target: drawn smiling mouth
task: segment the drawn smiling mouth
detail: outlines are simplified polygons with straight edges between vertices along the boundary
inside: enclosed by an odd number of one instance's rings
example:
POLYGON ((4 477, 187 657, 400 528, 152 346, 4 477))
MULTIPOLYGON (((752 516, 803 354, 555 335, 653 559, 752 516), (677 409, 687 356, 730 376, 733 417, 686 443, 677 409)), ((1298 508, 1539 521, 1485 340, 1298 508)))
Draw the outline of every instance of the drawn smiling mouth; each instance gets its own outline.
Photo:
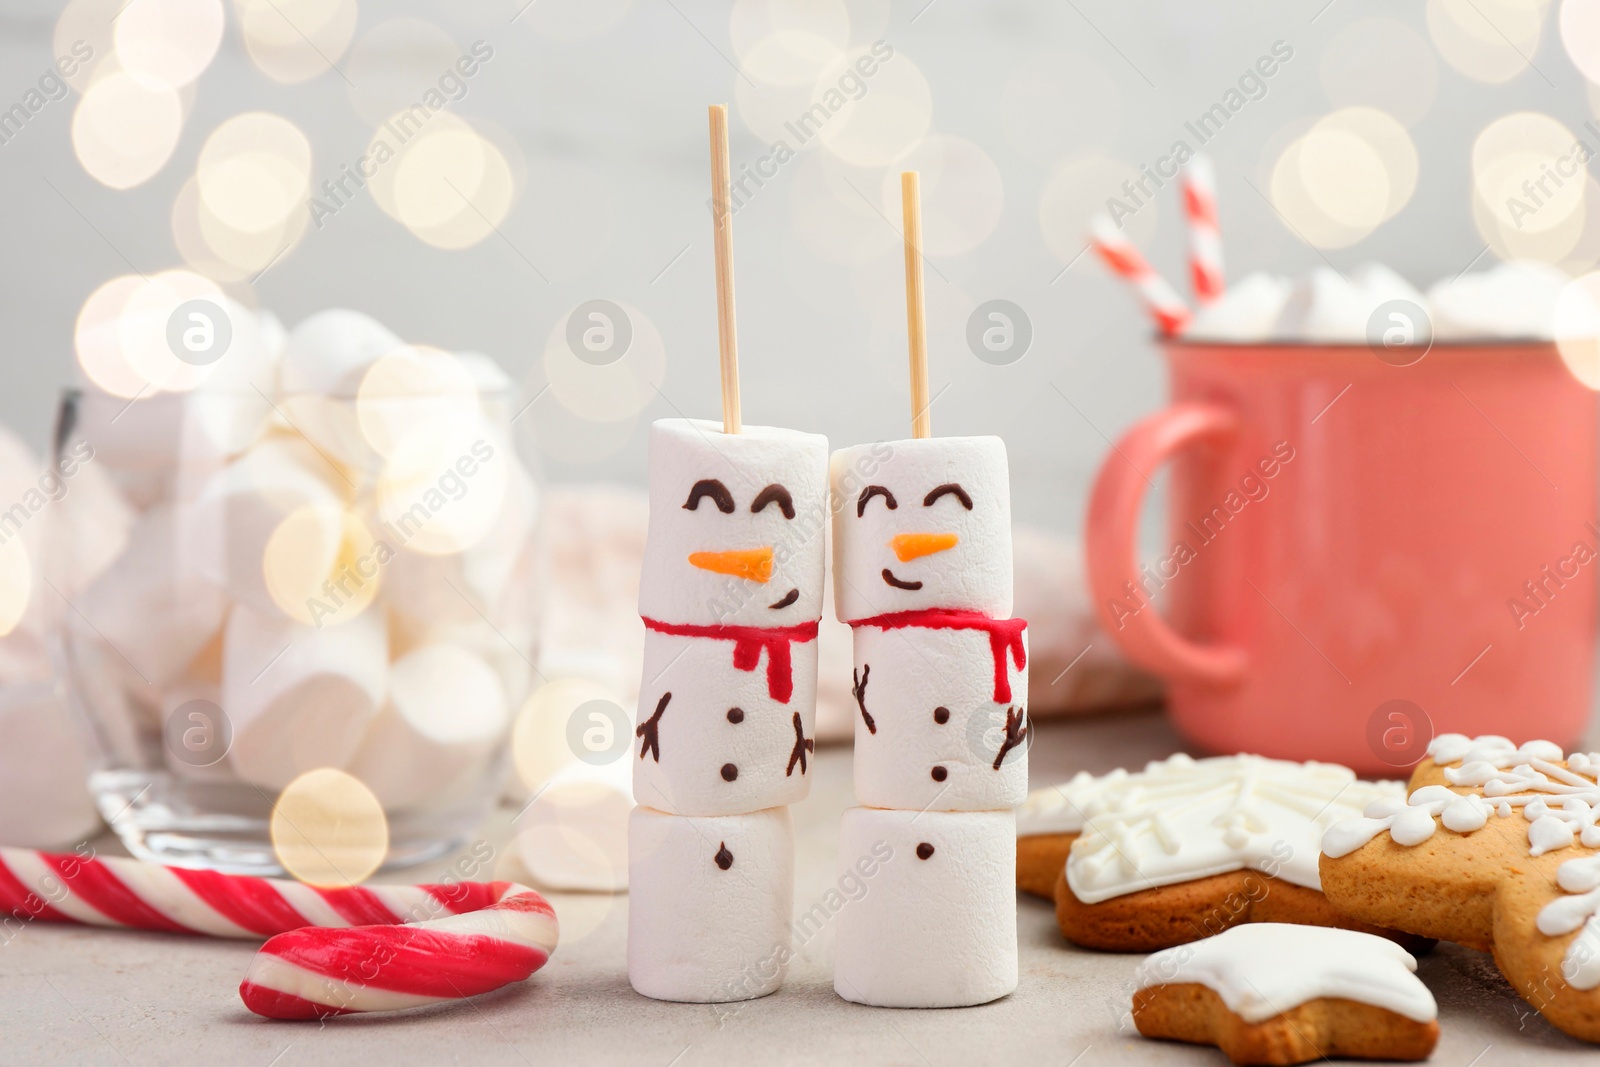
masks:
POLYGON ((885 582, 893 587, 904 590, 913 591, 919 590, 924 586, 921 581, 908 582, 898 579, 889 568, 883 568, 882 577, 885 582))
POLYGON ((769 609, 780 609, 790 606, 798 600, 799 593, 797 588, 793 588, 779 601, 769 605, 769 609))

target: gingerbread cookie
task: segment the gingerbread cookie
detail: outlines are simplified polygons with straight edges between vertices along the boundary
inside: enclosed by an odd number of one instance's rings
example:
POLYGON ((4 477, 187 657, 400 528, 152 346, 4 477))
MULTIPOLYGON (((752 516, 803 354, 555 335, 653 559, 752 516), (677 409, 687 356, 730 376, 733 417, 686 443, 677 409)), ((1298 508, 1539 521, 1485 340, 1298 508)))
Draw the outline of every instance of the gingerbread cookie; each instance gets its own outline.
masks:
POLYGON ((1150 951, 1211 936, 1239 923, 1272 921, 1382 931, 1354 922, 1331 906, 1321 893, 1317 865, 1321 835, 1328 825, 1363 809, 1371 799, 1404 796, 1401 783, 1363 783, 1348 769, 1331 764, 1297 763, 1246 755, 1195 760, 1182 754, 1150 764, 1140 773, 1117 772, 1097 778, 1081 775, 1056 790, 1059 802, 1037 792, 1019 814, 1019 884, 1039 893, 1054 866, 1052 891, 1060 927, 1067 939, 1086 947, 1119 951, 1150 951))
POLYGON ((1017 811, 1017 885, 1020 890, 1053 902, 1057 882, 1064 868, 1072 843, 1082 830, 1085 818, 1084 811, 1101 792, 1128 778, 1128 771, 1119 768, 1101 777, 1081 771, 1065 784, 1032 790, 1017 811))
POLYGON ((1518 746, 1504 737, 1449 734, 1436 737, 1413 776, 1409 798, 1375 801, 1362 817, 1339 822, 1324 836, 1321 872, 1326 894, 1339 908, 1363 920, 1491 951, 1511 986, 1554 1025, 1577 1038, 1600 1042, 1600 759, 1600 752, 1566 756, 1551 742, 1534 741, 1518 746))
POLYGON ((1215 1045, 1236 1063, 1289 1065, 1334 1057, 1421 1061, 1433 1051, 1439 1032, 1435 999, 1415 975, 1416 961, 1406 950, 1383 938, 1350 930, 1272 923, 1236 927, 1220 935, 1153 954, 1137 969, 1132 1021, 1143 1036, 1215 1045))

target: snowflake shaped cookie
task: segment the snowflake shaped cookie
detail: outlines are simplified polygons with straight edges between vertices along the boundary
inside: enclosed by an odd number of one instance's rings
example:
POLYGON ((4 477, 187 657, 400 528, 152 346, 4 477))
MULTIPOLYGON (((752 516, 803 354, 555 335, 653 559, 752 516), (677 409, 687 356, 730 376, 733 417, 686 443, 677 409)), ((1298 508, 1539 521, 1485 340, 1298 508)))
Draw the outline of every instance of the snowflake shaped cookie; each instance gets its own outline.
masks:
POLYGON ((1404 797, 1400 782, 1362 782, 1345 766, 1293 762, 1246 755, 1200 759, 1180 755, 1152 763, 1138 774, 1120 772, 1097 779, 1073 779, 1058 794, 1082 820, 1066 866, 1067 881, 1078 900, 1090 904, 1121 895, 1232 871, 1259 870, 1312 890, 1320 888, 1316 864, 1322 833, 1329 825, 1359 811, 1376 799, 1404 797))

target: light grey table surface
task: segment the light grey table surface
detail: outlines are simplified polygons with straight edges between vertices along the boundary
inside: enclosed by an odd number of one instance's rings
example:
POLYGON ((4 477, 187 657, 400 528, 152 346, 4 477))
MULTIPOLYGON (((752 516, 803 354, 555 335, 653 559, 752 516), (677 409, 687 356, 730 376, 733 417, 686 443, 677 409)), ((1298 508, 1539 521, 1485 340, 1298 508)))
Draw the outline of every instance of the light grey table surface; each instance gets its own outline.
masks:
MULTIPOLYGON (((253 951, 251 944, 33 923, 0 950, 0 1063, 300 1065, 418 1063, 552 1064, 611 1063, 659 1067, 738 1063, 871 1063, 939 1067, 991 1062, 1062 1065, 1228 1063, 1217 1050, 1150 1041, 1117 1029, 1138 958, 1073 949, 1060 938, 1049 904, 1019 896, 1021 982, 1016 993, 993 1004, 967 1009, 915 1011, 865 1008, 839 1000, 832 991, 833 926, 805 944, 781 992, 764 1000, 718 1007, 658 1003, 632 993, 625 974, 627 898, 551 894, 563 928, 562 944, 546 968, 526 983, 463 1003, 390 1017, 353 1017, 303 1025, 262 1020, 245 1011, 235 991, 253 951)), ((1600 1061, 1600 1050, 1558 1033, 1511 992, 1487 955, 1448 944, 1421 961, 1420 973, 1439 1001, 1442 1036, 1431 1062, 1449 1067, 1600 1061)), ((1031 754, 1034 785, 1062 780, 1075 770, 1135 766, 1181 748, 1159 713, 1137 713, 1043 726, 1031 754)), ((838 815, 851 801, 849 749, 829 748, 818 753, 811 797, 794 809, 797 856, 796 911, 804 910, 833 884, 838 815)), ((512 810, 492 816, 483 833, 516 869, 507 851, 512 810)), ((379 880, 425 881, 444 874, 448 860, 379 880)), ((108 838, 101 854, 119 851, 108 838)))

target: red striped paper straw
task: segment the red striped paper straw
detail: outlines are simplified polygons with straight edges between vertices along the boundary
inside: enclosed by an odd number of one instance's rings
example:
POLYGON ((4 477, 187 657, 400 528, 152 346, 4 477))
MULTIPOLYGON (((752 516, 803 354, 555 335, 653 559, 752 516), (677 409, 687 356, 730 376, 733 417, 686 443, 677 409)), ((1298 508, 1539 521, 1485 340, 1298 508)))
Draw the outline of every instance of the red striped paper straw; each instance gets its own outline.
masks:
POLYGON ((1130 284, 1157 324, 1163 336, 1173 336, 1185 329, 1192 317, 1189 308, 1169 283, 1158 274, 1133 244, 1115 226, 1106 215, 1097 215, 1089 220, 1089 235, 1091 245, 1110 270, 1130 284))
POLYGON ((1184 167, 1181 184, 1183 206, 1190 237, 1189 264, 1192 286, 1197 302, 1202 306, 1220 297, 1225 288, 1221 238, 1217 215, 1216 190, 1214 171, 1208 158, 1198 154, 1184 167))

